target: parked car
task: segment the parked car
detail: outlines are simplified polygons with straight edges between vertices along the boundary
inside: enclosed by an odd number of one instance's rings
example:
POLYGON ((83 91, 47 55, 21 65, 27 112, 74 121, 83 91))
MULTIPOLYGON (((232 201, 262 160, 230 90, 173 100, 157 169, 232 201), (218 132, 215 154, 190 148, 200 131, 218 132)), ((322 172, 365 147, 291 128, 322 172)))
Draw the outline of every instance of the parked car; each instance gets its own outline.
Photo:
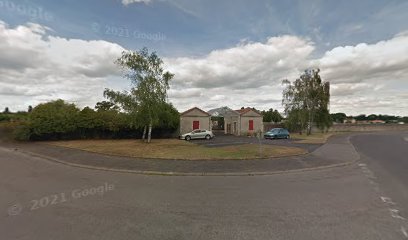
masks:
POLYGON ((283 128, 273 128, 264 134, 264 138, 267 139, 277 139, 281 138, 288 139, 290 138, 290 134, 288 130, 283 128))
POLYGON ((211 139, 215 136, 212 131, 200 129, 196 129, 191 132, 180 135, 179 139, 183 139, 188 141, 192 139, 207 139, 207 140, 211 139))

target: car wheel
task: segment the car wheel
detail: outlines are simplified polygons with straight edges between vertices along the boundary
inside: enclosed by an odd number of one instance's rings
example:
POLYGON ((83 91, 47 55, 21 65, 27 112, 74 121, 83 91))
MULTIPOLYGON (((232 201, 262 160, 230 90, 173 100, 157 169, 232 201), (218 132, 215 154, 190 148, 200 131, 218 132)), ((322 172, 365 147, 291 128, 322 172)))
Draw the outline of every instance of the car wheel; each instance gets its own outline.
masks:
POLYGON ((205 138, 206 140, 210 140, 211 138, 211 136, 210 135, 206 135, 205 138))
POLYGON ((290 139, 290 135, 288 135, 287 134, 286 139, 290 139))
POLYGON ((185 139, 186 141, 190 141, 191 139, 191 137, 190 136, 186 136, 185 139))

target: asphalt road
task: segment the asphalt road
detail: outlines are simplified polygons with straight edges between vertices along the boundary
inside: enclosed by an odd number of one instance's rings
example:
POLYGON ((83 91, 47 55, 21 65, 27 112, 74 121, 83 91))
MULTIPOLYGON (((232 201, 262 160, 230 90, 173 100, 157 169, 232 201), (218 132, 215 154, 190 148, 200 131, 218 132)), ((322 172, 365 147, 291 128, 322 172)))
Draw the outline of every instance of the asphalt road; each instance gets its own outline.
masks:
POLYGON ((403 169, 406 163, 400 154, 406 153, 403 142, 396 140, 400 135, 375 136, 386 139, 381 144, 392 152, 393 162, 381 165, 382 158, 366 141, 375 143, 372 137, 356 136, 351 141, 356 144, 356 149, 364 154, 361 162, 348 166, 316 171, 265 176, 221 177, 208 177, 148 176, 73 168, 26 155, 9 148, 0 147, 0 239, 138 239, 325 239, 405 239, 403 231, 406 227, 403 217, 404 195, 403 189, 407 190, 403 169), (398 181, 398 188, 393 186, 392 181, 398 181), (385 199, 385 192, 389 192, 389 199, 385 199), (402 146, 396 148, 397 141, 402 146), (390 209, 399 210, 397 214, 390 209), (387 180, 390 175, 393 180, 387 180))
POLYGON ((372 180, 381 191, 382 196, 383 195, 395 204, 389 208, 399 209, 398 215, 408 220, 408 132, 400 132, 398 133, 377 133, 360 135, 352 137, 351 141, 361 156, 361 161, 366 165, 367 171, 371 176, 372 180))

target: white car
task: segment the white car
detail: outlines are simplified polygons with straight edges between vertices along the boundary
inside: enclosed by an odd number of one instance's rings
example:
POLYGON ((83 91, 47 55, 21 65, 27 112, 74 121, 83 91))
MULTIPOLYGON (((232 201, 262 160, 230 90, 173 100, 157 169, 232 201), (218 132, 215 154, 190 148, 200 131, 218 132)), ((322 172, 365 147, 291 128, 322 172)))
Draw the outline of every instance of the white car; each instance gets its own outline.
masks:
POLYGON ((189 141, 192 139, 207 139, 207 140, 211 139, 215 136, 212 131, 200 129, 196 129, 191 132, 180 135, 180 137, 178 138, 183 139, 189 141))

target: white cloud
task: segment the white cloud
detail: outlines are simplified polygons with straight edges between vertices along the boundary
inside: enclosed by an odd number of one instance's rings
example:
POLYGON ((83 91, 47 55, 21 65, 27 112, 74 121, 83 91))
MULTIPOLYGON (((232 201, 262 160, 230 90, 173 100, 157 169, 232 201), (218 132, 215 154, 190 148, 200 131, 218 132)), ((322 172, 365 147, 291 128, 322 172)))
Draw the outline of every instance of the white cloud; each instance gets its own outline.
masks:
POLYGON ((121 74, 113 62, 121 53, 124 49, 119 45, 103 41, 87 41, 75 39, 68 39, 47 35, 48 28, 32 23, 14 28, 9 28, 4 22, 0 22, 0 68, 0 95, 2 99, 0 107, 8 106, 24 110, 29 105, 35 105, 41 102, 62 98, 77 103, 82 106, 89 105, 93 106, 97 100, 101 98, 103 89, 107 86, 106 82, 108 77, 121 74))
POLYGON ((232 48, 213 51, 207 55, 199 58, 180 58, 166 59, 169 69, 176 74, 172 87, 178 89, 202 88, 201 95, 188 99, 172 94, 171 99, 179 106, 186 109, 194 105, 210 108, 222 105, 227 105, 237 108, 241 106, 254 106, 264 110, 270 107, 281 109, 280 101, 282 89, 280 82, 284 77, 294 81, 304 69, 312 66, 321 68, 323 79, 331 82, 331 92, 332 96, 331 107, 332 111, 344 111, 350 114, 369 113, 401 114, 408 115, 408 96, 399 94, 408 90, 407 82, 408 76, 408 34, 400 33, 391 39, 372 44, 363 43, 353 46, 337 47, 325 53, 321 58, 310 59, 315 46, 308 40, 293 36, 272 37, 265 43, 249 43, 243 42, 232 48))
POLYGON ((185 99, 184 95, 171 94, 170 98, 176 105, 183 109, 187 109, 194 104, 206 108, 212 108, 227 105, 235 108, 239 108, 243 106, 252 106, 260 108, 280 107, 280 103, 276 101, 270 104, 263 102, 259 97, 262 93, 263 99, 269 99, 271 96, 276 99, 281 98, 281 80, 288 78, 294 78, 310 64, 308 59, 314 48, 313 43, 305 39, 292 36, 270 37, 265 43, 253 42, 242 42, 234 47, 227 49, 215 50, 207 55, 200 58, 189 58, 185 57, 165 59, 166 65, 171 72, 175 73, 175 77, 172 83, 172 88, 178 90, 182 93, 186 89, 194 88, 203 89, 200 96, 190 99, 185 99), (262 101, 255 101, 257 99, 262 101))
POLYGON ((122 4, 126 6, 133 3, 143 3, 147 4, 151 2, 151 0, 122 0, 122 4))
MULTIPOLYGON (((181 111, 197 105, 205 110, 222 106, 228 106, 234 109, 250 106, 262 109, 282 109, 281 105, 282 89, 281 80, 286 78, 290 80, 296 79, 303 70, 312 66, 321 68, 323 80, 330 81, 332 88, 331 111, 336 112, 340 111, 348 114, 373 113, 408 115, 408 34, 400 33, 392 38, 373 44, 362 43, 354 46, 335 47, 319 58, 312 58, 315 48, 314 43, 307 39, 288 35, 268 38, 265 42, 253 42, 243 41, 231 48, 214 50, 205 56, 197 57, 187 57, 165 58, 166 68, 176 74, 169 92, 169 99, 181 111)), ((112 63, 124 49, 117 44, 104 41, 86 41, 78 39, 68 39, 50 35, 52 30, 37 24, 30 24, 10 28, 4 22, 0 22, 0 110, 7 106, 23 110, 29 105, 35 105, 41 102, 62 98, 82 106, 88 105, 92 106, 102 98, 102 92, 105 87, 114 88, 112 79, 121 79, 119 69, 112 63)))
POLYGON ((379 42, 371 45, 363 43, 353 46, 337 47, 325 53, 325 55, 319 60, 319 64, 323 71, 324 76, 329 80, 335 82, 347 82, 351 83, 377 79, 383 81, 401 79, 407 79, 408 75, 408 70, 407 66, 408 60, 408 35, 402 35, 400 34, 389 40, 379 42))
POLYGON ((381 41, 374 44, 369 44, 361 43, 355 46, 351 46, 337 47, 325 53, 323 57, 313 63, 322 69, 322 77, 326 80, 331 82, 332 90, 332 111, 345 111, 351 114, 366 113, 382 113, 408 115, 408 97, 399 93, 408 91, 408 33, 401 33, 388 40, 381 41))

